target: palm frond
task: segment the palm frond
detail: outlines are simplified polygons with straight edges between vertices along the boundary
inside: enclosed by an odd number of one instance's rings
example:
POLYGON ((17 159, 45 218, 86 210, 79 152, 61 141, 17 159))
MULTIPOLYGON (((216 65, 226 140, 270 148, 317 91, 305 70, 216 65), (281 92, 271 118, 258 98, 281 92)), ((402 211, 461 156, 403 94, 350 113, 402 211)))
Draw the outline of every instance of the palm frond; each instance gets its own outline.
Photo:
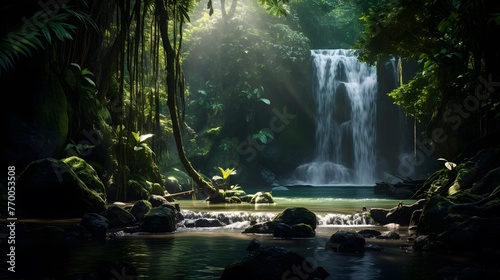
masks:
POLYGON ((44 10, 34 13, 32 17, 25 20, 13 30, 4 38, 0 39, 0 75, 2 71, 7 72, 14 67, 14 61, 22 56, 27 57, 31 57, 33 51, 37 51, 44 48, 44 44, 52 45, 54 36, 60 41, 69 40, 73 40, 73 35, 78 27, 68 22, 72 17, 83 23, 86 28, 89 23, 93 28, 97 29, 96 25, 89 15, 80 11, 75 11, 63 4, 58 14, 48 16, 44 10))

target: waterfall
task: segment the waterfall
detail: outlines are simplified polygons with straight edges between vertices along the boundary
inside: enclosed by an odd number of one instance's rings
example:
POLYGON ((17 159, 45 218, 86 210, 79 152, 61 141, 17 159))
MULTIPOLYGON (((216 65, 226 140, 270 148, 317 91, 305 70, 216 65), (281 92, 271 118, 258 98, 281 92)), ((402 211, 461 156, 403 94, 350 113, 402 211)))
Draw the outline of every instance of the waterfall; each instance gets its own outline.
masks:
POLYGON ((315 185, 336 184, 375 184, 374 173, 376 161, 375 145, 376 137, 376 114, 377 82, 376 68, 359 61, 354 50, 338 49, 334 50, 312 50, 313 84, 313 96, 315 100, 316 113, 315 152, 312 162, 306 163, 296 168, 294 175, 296 182, 315 185))

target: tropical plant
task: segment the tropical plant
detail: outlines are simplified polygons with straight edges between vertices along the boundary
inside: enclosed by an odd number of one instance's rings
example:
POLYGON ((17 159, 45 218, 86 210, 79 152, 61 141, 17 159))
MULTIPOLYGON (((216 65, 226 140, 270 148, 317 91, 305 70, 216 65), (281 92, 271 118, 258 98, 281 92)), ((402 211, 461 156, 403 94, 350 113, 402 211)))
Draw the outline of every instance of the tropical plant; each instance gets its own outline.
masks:
POLYGON ((228 182, 229 176, 237 174, 236 173, 236 168, 227 168, 225 169, 221 167, 216 168, 220 171, 220 175, 215 175, 211 178, 222 192, 223 197, 225 197, 228 187, 232 189, 236 186, 230 186, 228 182))
POLYGON ((148 139, 154 136, 154 134, 142 134, 142 135, 138 132, 134 132, 132 131, 131 133, 136 141, 136 144, 133 149, 135 150, 133 151, 138 151, 143 149, 144 148, 140 146, 141 144, 142 143, 148 139))
POLYGON ((37 51, 41 49, 45 49, 48 45, 52 45, 54 36, 60 41, 73 40, 73 35, 76 31, 77 27, 69 22, 70 18, 75 18, 85 26, 90 25, 97 31, 97 26, 87 13, 80 11, 75 11, 67 5, 63 4, 59 7, 60 10, 56 13, 51 13, 43 9, 34 13, 30 18, 24 19, 22 24, 20 24, 14 29, 9 32, 6 37, 0 40, 0 72, 11 70, 14 66, 14 61, 22 56, 29 57, 32 55, 32 51, 37 51))
POLYGON ((224 169, 221 167, 217 167, 221 174, 219 177, 219 175, 215 175, 211 178, 215 181, 222 180, 222 184, 226 184, 229 177, 229 176, 237 174, 236 173, 236 168, 228 168, 224 169))
POLYGON ((274 138, 272 134, 265 130, 260 130, 259 132, 252 135, 252 138, 257 139, 258 139, 264 144, 266 144, 274 138))
POLYGON ((448 170, 452 171, 456 168, 457 164, 449 161, 443 158, 439 158, 436 160, 444 161, 444 165, 448 170))

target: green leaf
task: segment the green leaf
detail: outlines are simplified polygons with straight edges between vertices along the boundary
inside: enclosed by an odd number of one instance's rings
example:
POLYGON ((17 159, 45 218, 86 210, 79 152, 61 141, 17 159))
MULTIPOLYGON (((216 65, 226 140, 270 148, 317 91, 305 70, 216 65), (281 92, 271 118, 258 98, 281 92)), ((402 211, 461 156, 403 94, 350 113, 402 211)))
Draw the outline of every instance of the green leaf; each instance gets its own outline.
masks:
POLYGON ((271 101, 269 99, 265 98, 260 98, 259 100, 268 105, 272 104, 271 103, 271 101))
POLYGON ((218 167, 218 168, 220 171, 223 179, 227 179, 230 175, 232 175, 236 174, 235 168, 231 168, 230 170, 230 168, 224 169, 222 167, 218 167))
POLYGON ((140 141, 140 136, 139 132, 136 132, 132 131, 131 133, 138 144, 140 141))
POLYGON ((145 135, 141 135, 139 138, 138 142, 142 142, 154 136, 154 134, 143 134, 145 135))
POLYGON ((84 77, 85 80, 93 86, 96 87, 96 85, 94 81, 88 77, 84 77))
POLYGON ((216 181, 216 180, 220 180, 224 178, 220 177, 222 176, 216 175, 211 178, 216 181))

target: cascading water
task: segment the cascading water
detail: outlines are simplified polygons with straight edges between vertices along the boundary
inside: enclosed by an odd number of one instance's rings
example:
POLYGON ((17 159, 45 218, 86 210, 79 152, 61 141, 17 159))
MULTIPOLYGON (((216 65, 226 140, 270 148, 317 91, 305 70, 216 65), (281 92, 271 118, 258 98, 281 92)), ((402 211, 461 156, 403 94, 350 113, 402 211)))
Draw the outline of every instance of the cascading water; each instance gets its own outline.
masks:
POLYGON ((297 167, 294 173, 295 182, 316 185, 339 184, 373 184, 376 159, 375 148, 376 135, 375 130, 376 120, 377 77, 376 68, 359 61, 354 50, 339 49, 335 50, 312 50, 313 80, 313 92, 316 108, 316 132, 315 137, 316 149, 313 161, 297 167))

